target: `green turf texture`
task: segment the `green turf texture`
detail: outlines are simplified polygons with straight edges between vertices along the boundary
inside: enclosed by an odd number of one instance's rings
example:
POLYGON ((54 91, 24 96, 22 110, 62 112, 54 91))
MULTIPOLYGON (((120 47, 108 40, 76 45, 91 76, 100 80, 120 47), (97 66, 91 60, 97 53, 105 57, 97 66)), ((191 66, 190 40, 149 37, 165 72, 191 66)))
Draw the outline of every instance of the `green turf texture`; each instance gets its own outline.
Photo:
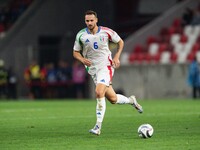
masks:
POLYGON ((144 100, 140 101, 144 109, 144 113, 140 114, 129 105, 113 105, 107 102, 107 108, 102 129, 100 136, 92 135, 87 131, 93 127, 96 120, 95 110, 96 104, 96 100, 42 100, 38 101, 22 100, 16 101, 0 101, 0 150, 25 150, 29 149, 36 150, 200 150, 200 100, 144 100), (144 123, 150 123, 154 128, 153 138, 145 139, 140 138, 137 133, 137 128, 144 123))

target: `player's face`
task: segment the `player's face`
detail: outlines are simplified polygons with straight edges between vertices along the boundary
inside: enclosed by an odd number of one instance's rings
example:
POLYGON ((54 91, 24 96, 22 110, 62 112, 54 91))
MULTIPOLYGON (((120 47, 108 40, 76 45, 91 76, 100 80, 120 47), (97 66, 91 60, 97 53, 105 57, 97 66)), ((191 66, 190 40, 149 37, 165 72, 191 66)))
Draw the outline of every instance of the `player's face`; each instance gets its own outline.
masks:
POLYGON ((97 17, 96 19, 95 15, 91 14, 93 15, 85 15, 85 22, 89 30, 93 30, 97 25, 97 17))

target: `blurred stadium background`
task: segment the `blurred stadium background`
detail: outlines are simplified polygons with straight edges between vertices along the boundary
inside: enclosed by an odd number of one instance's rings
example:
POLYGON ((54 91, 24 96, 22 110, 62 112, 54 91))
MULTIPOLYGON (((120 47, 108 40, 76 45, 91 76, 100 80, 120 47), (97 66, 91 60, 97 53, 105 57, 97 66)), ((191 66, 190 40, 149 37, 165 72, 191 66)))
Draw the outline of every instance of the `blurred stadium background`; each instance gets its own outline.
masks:
MULTIPOLYGON (((18 79, 17 86, 17 92, 18 98, 28 98, 29 89, 24 78, 24 70, 34 60, 38 61, 39 65, 42 66, 48 62, 53 62, 56 66, 61 59, 67 60, 71 66, 73 61, 72 50, 76 33, 81 29, 85 27, 84 20, 84 12, 89 9, 95 10, 98 14, 99 21, 98 25, 106 26, 111 28, 118 32, 125 42, 124 52, 121 58, 121 68, 117 70, 113 81, 113 85, 115 89, 128 95, 134 94, 142 99, 177 98, 191 98, 191 89, 187 83, 188 66, 195 54, 200 62, 200 40, 199 36, 200 30, 198 23, 191 25, 192 22, 186 22, 187 9, 198 10, 200 0, 169 0, 165 1, 155 0, 103 0, 99 1, 87 0, 86 1, 76 0, 0 0, 1 13, 0 34, 0 59, 3 60, 6 68, 12 68, 18 79)), ((90 84, 85 83, 86 89, 86 98, 94 98, 93 83, 89 80, 90 84)), ((115 46, 111 45, 113 50, 115 50, 115 46)), ((71 92, 69 89, 65 92, 71 92)))

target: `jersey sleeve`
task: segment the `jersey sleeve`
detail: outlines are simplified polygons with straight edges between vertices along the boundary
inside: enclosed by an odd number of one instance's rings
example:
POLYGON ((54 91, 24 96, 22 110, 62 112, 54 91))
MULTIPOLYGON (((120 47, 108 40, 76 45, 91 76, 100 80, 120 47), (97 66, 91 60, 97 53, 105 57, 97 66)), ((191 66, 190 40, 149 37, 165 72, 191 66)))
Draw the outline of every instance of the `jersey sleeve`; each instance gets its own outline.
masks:
POLYGON ((114 31, 113 30, 113 34, 111 36, 111 41, 115 43, 118 43, 121 39, 119 35, 114 31))
POLYGON ((77 34, 74 44, 73 50, 76 51, 81 51, 82 49, 81 43, 80 43, 78 34, 77 34))
POLYGON ((81 36, 83 35, 83 31, 81 30, 76 36, 76 38, 74 44, 73 50, 76 51, 80 51, 84 48, 82 48, 81 36))
POLYGON ((121 39, 121 38, 115 31, 111 29, 106 27, 102 27, 108 35, 109 36, 109 40, 115 43, 118 43, 121 39))

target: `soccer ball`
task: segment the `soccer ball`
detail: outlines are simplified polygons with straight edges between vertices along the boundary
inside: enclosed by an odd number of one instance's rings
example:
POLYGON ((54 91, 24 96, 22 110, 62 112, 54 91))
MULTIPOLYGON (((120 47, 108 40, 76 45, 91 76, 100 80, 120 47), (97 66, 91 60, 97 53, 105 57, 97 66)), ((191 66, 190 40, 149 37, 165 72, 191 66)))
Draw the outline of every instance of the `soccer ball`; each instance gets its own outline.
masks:
POLYGON ((144 138, 151 138, 153 134, 154 130, 152 126, 149 124, 143 124, 139 126, 138 131, 139 137, 144 138))

